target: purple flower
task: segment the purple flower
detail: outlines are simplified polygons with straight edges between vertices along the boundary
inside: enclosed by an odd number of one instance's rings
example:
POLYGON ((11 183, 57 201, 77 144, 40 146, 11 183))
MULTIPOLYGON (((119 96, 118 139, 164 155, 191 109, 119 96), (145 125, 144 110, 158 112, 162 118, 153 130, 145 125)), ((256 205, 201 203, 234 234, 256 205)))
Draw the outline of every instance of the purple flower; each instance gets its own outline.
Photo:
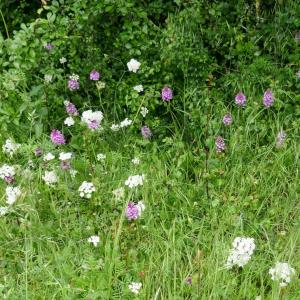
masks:
POLYGON ((5 176, 4 179, 7 184, 13 184, 15 181, 15 179, 11 176, 5 176))
POLYGON ((246 104, 246 97, 243 93, 243 92, 240 91, 236 96, 235 99, 235 103, 239 106, 245 106, 246 104))
POLYGON ((34 152, 36 154, 34 155, 38 157, 41 156, 43 152, 41 148, 36 148, 34 152))
POLYGON ((173 97, 173 93, 171 88, 167 86, 166 86, 162 89, 161 94, 162 100, 166 101, 170 101, 173 97))
POLYGON ((100 124, 97 120, 91 120, 88 124, 88 128, 93 129, 91 130, 95 130, 99 128, 100 124))
POLYGON ((66 160, 67 161, 61 161, 60 165, 62 170, 69 170, 71 167, 70 161, 66 160))
POLYGON ((140 211, 138 205, 134 204, 136 203, 130 202, 129 202, 126 209, 125 213, 127 218, 129 219, 127 220, 135 220, 139 217, 140 211))
POLYGON ((300 77, 300 69, 296 74, 299 79, 300 77))
POLYGON ((276 141, 276 146, 277 148, 281 148, 283 145, 285 141, 287 136, 285 132, 282 130, 280 130, 277 136, 276 141))
POLYGON ((100 77, 100 73, 98 71, 94 70, 93 69, 90 73, 90 80, 98 81, 100 77))
POLYGON ((267 89, 264 94, 263 99, 263 105, 268 108, 273 105, 274 101, 274 97, 272 91, 269 89, 267 89))
POLYGON ((217 136, 215 143, 216 149, 217 152, 221 152, 225 150, 226 148, 226 146, 224 140, 221 136, 217 136))
POLYGON ((231 125, 233 121, 232 117, 230 113, 228 113, 224 115, 223 120, 223 124, 226 126, 231 125))
POLYGON ((55 129, 53 129, 50 135, 51 141, 56 145, 58 145, 65 144, 65 140, 64 136, 59 130, 55 129))
POLYGON ((65 102, 65 107, 68 114, 74 116, 78 115, 78 112, 76 106, 72 103, 68 101, 65 102))
POLYGON ((151 138, 152 137, 152 133, 149 127, 147 126, 142 126, 141 131, 142 136, 147 139, 151 138))
POLYGON ((79 82, 77 80, 73 79, 69 79, 68 82, 68 88, 72 91, 79 89, 79 82))
POLYGON ((44 45, 44 49, 49 50, 51 50, 55 47, 51 44, 47 43, 48 44, 44 45))

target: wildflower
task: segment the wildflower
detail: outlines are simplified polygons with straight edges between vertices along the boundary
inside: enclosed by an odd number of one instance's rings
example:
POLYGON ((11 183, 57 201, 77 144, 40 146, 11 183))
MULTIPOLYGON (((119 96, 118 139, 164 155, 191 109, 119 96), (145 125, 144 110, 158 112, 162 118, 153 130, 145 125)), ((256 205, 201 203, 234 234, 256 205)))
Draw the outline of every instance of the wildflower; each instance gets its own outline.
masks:
POLYGON ((0 169, 0 178, 4 180, 8 183, 12 183, 14 180, 15 171, 14 167, 4 164, 0 169))
POLYGON ((286 139, 286 135, 287 136, 285 132, 282 130, 280 130, 277 136, 276 141, 276 146, 277 148, 281 148, 283 146, 286 139))
POLYGON ((0 216, 4 216, 8 211, 8 208, 6 207, 0 207, 0 216))
POLYGON ((235 103, 239 106, 245 106, 246 104, 246 97, 243 93, 243 92, 240 91, 236 96, 235 99, 235 103))
POLYGON ((112 131, 118 131, 120 129, 120 125, 116 124, 112 124, 110 128, 111 128, 112 131))
POLYGON ((41 156, 43 152, 41 148, 40 149, 39 147, 35 149, 34 152, 35 156, 39 157, 40 156, 41 156))
POLYGON ((100 73, 98 71, 94 70, 93 69, 90 73, 90 80, 97 81, 98 81, 100 77, 100 73))
POLYGON ((296 74, 299 79, 300 77, 300 69, 296 74))
POLYGON ((59 130, 55 129, 53 129, 50 135, 51 141, 56 145, 58 145, 65 144, 65 140, 64 136, 59 130))
POLYGON ((101 111, 97 111, 93 112, 92 110, 87 110, 89 111, 85 111, 82 113, 82 117, 81 120, 85 123, 87 124, 90 129, 94 130, 98 129, 103 118, 103 115, 101 111))
POLYGON ((132 124, 132 120, 131 120, 127 118, 125 118, 120 124, 120 126, 121 128, 129 126, 132 124))
POLYGON ((9 205, 11 205, 16 202, 17 198, 21 195, 21 191, 19 187, 8 187, 10 186, 6 187, 6 199, 7 197, 6 203, 9 205))
POLYGON ((99 236, 92 236, 88 238, 88 242, 92 243, 96 248, 97 246, 100 241, 100 240, 99 236))
POLYGON ((219 152, 221 152, 225 150, 226 148, 226 146, 224 140, 221 136, 217 136, 215 143, 216 147, 216 151, 219 152))
POLYGON ((102 153, 98 153, 100 154, 97 154, 97 160, 100 161, 104 161, 106 159, 106 155, 102 153))
POLYGON ((59 155, 59 159, 62 161, 70 160, 72 156, 72 153, 70 152, 64 153, 66 152, 61 152, 59 155))
POLYGON ((51 44, 48 43, 44 45, 44 49, 49 50, 51 50, 55 47, 51 44))
POLYGON ((136 85, 138 86, 134 86, 133 89, 138 92, 143 92, 144 88, 143 90, 143 85, 136 85))
POLYGON ((69 76, 68 84, 68 88, 72 91, 79 89, 79 84, 78 79, 79 81, 79 76, 75 74, 73 74, 69 76))
POLYGON ((291 280, 292 275, 296 274, 295 273, 295 269, 291 267, 290 267, 288 263, 277 262, 274 267, 269 270, 269 274, 271 275, 271 279, 274 281, 279 281, 279 286, 281 287, 285 287, 291 280))
POLYGON ((223 124, 226 126, 231 125, 233 120, 231 115, 232 114, 228 113, 224 115, 223 120, 223 124))
POLYGON ((140 159, 136 157, 135 157, 130 161, 135 165, 141 164, 140 163, 140 159))
POLYGON ((117 200, 119 200, 124 197, 125 193, 125 191, 123 187, 119 187, 121 188, 118 188, 112 191, 113 195, 115 196, 117 200))
POLYGON ((173 96, 173 92, 171 88, 167 86, 166 86, 162 89, 161 94, 162 100, 167 101, 168 101, 172 100, 173 96))
POLYGON ((74 178, 75 178, 75 177, 78 172, 77 170, 73 169, 71 169, 70 172, 71 177, 74 178))
POLYGON ((2 146, 3 152, 9 154, 10 156, 14 156, 12 155, 19 149, 21 145, 16 143, 11 139, 8 139, 4 142, 6 143, 2 146))
POLYGON ((253 238, 240 237, 236 237, 238 238, 235 238, 232 244, 233 248, 231 249, 230 254, 227 260, 226 267, 230 269, 231 268, 235 265, 242 267, 247 264, 251 257, 254 251, 255 247, 255 243, 253 238))
POLYGON ((54 159, 56 157, 51 153, 50 152, 45 155, 44 156, 43 160, 45 161, 49 161, 54 159))
POLYGON ((62 152, 61 154, 60 152, 59 159, 61 160, 61 164, 60 165, 62 170, 69 170, 71 167, 70 162, 71 156, 72 158, 72 153, 66 153, 62 152))
POLYGON ((300 31, 298 31, 295 35, 295 39, 296 41, 300 41, 300 31))
POLYGON ((149 111, 148 110, 146 107, 141 107, 141 112, 140 110, 141 115, 145 118, 149 111))
POLYGON ((59 181, 58 180, 56 173, 54 172, 56 171, 45 171, 45 173, 43 177, 42 177, 46 184, 50 186, 51 186, 59 181))
POLYGON ((53 75, 49 74, 45 74, 44 77, 44 79, 46 83, 50 83, 52 81, 53 77, 53 75))
POLYGON ((142 136, 146 139, 150 139, 152 137, 152 133, 149 127, 145 125, 146 126, 142 126, 141 128, 141 132, 142 136))
POLYGON ((268 108, 273 105, 274 101, 274 97, 272 91, 269 89, 265 91, 263 98, 263 102, 264 106, 268 108))
POLYGON ((127 220, 135 220, 137 219, 139 215, 139 211, 138 207, 135 203, 131 202, 129 202, 126 209, 125 213, 127 218, 129 219, 127 220))
POLYGON ((125 181, 125 185, 129 187, 129 188, 133 188, 136 187, 140 185, 141 185, 142 187, 145 176, 142 173, 142 175, 136 175, 127 177, 129 178, 125 181))
POLYGON ((69 127, 74 125, 75 123, 74 119, 72 117, 68 117, 64 120, 64 124, 68 126, 69 127))
POLYGON ((67 59, 65 57, 61 57, 59 60, 61 64, 63 64, 67 62, 67 59))
POLYGON ((85 181, 81 184, 81 185, 78 190, 81 198, 85 198, 90 199, 92 195, 92 193, 96 191, 95 187, 94 187, 93 183, 85 181))
POLYGON ((64 103, 66 110, 67 113, 71 116, 77 116, 78 114, 78 113, 77 109, 75 105, 69 101, 65 101, 64 103))
POLYGON ((142 287, 142 283, 139 283, 133 282, 131 283, 130 283, 128 287, 132 293, 137 294, 135 295, 139 294, 140 290, 142 287))
POLYGON ((131 59, 127 64, 128 70, 134 72, 135 74, 140 67, 141 63, 134 59, 131 59))
POLYGON ((186 284, 188 285, 192 285, 192 277, 187 277, 185 281, 186 284))
POLYGON ((96 88, 99 90, 104 89, 106 85, 106 83, 101 81, 98 81, 96 84, 96 88))

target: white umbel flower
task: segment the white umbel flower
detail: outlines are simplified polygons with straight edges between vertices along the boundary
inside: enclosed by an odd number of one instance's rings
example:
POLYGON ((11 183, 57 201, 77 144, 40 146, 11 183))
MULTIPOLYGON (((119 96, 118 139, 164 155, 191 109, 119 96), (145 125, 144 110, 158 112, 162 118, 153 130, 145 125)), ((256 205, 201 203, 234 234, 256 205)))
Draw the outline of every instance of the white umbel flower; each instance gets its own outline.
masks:
POLYGON ((81 185, 78 190, 81 198, 85 198, 90 199, 92 195, 92 193, 96 191, 95 187, 94 187, 93 183, 85 181, 81 184, 81 185))
POLYGON ((97 246, 100 241, 100 240, 99 236, 92 236, 88 238, 88 242, 92 243, 96 248, 97 246))
POLYGON ((116 124, 112 124, 110 128, 111 128, 112 131, 119 131, 120 127, 120 125, 116 124))
POLYGON ((61 64, 63 64, 67 62, 67 59, 65 57, 61 57, 59 60, 61 64))
POLYGON ((43 179, 47 185, 51 186, 58 182, 58 178, 55 172, 56 171, 45 171, 45 173, 43 177, 43 179))
POLYGON ((279 285, 280 287, 284 287, 291 281, 291 277, 295 274, 295 269, 289 266, 289 264, 284 262, 277 262, 274 267, 269 270, 269 274, 271 275, 271 279, 275 281, 279 281, 279 285))
POLYGON ((0 169, 0 177, 1 179, 5 179, 7 177, 14 177, 15 173, 15 170, 13 166, 11 166, 4 164, 0 169))
POLYGON ((6 203, 9 205, 11 205, 16 202, 16 201, 21 195, 21 191, 19 187, 12 187, 8 186, 7 188, 6 186, 6 203))
POLYGON ((74 125, 75 123, 74 119, 72 117, 68 117, 64 120, 64 124, 68 126, 69 127, 74 125))
POLYGON ((52 153, 48 152, 50 153, 45 154, 43 158, 44 161, 50 161, 54 159, 55 157, 52 153))
POLYGON ((59 159, 62 161, 66 161, 71 159, 72 155, 72 154, 71 152, 65 153, 66 152, 61 152, 59 155, 59 159))
POLYGON ((53 75, 49 74, 45 74, 44 77, 44 79, 46 83, 50 83, 52 81, 53 77, 53 75))
POLYGON ((120 126, 121 128, 129 126, 132 124, 132 120, 131 120, 127 118, 125 118, 120 124, 120 126))
POLYGON ((229 257, 227 259, 226 268, 231 268, 235 265, 242 267, 247 264, 251 257, 254 251, 255 247, 255 242, 253 238, 240 237, 236 237, 238 238, 235 238, 232 244, 233 248, 231 249, 229 257))
POLYGON ((140 290, 142 287, 142 283, 141 283, 134 282, 130 283, 128 287, 131 292, 137 295, 138 293, 139 295, 140 290))
POLYGON ((138 92, 143 92, 144 88, 143 90, 143 85, 136 85, 138 86, 134 86, 133 89, 138 92))
POLYGON ((102 153, 98 153, 100 154, 97 154, 97 160, 100 161, 104 161, 106 159, 106 155, 102 153))
POLYGON ((140 67, 141 63, 134 59, 131 59, 127 64, 128 70, 132 72, 136 73, 137 71, 140 67))
POLYGON ((142 174, 143 175, 137 175, 129 176, 127 180, 125 181, 125 185, 129 187, 129 188, 133 188, 136 187, 140 185, 142 186, 143 185, 144 177, 146 177, 142 174))
POLYGON ((143 117, 145 118, 149 111, 148 110, 146 107, 141 107, 141 108, 140 112, 143 117))
POLYGON ((131 161, 134 165, 139 165, 140 163, 140 159, 138 157, 134 157, 131 161))
POLYGON ((8 207, 0 207, 0 216, 4 216, 8 211, 8 207))
POLYGON ((5 143, 2 148, 4 153, 6 153, 10 155, 11 156, 19 149, 21 145, 16 143, 11 139, 7 139, 5 142, 5 143))
POLYGON ((81 120, 85 123, 87 124, 90 129, 94 130, 98 129, 103 118, 103 114, 101 111, 97 111, 93 112, 92 110, 87 110, 82 113, 82 117, 81 120))

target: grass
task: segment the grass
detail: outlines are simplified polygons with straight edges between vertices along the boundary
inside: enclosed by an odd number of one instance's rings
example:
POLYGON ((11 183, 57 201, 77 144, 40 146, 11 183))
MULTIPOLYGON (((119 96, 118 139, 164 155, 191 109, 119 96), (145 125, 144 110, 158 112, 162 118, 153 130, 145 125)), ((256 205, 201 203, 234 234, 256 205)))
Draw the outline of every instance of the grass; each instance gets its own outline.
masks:
MULTIPOLYGON (((128 284, 133 281, 142 282, 143 287, 136 299, 253 299, 260 294, 263 299, 300 299, 300 283, 296 278, 284 289, 278 289, 278 283, 271 281, 268 271, 277 261, 286 261, 299 271, 299 199, 298 174, 299 154, 296 141, 289 138, 284 149, 276 150, 273 145, 257 146, 258 140, 242 144, 232 144, 226 154, 217 154, 211 149, 208 160, 209 172, 203 173, 205 160, 191 147, 180 144, 182 148, 169 145, 161 148, 154 142, 141 146, 126 139, 126 135, 118 140, 118 152, 112 150, 107 142, 90 139, 85 144, 96 153, 104 144, 107 157, 104 162, 97 162, 95 156, 84 150, 76 153, 71 165, 80 172, 73 181, 69 174, 61 172, 59 184, 54 188, 46 187, 41 178, 45 167, 41 158, 34 158, 29 147, 18 157, 12 159, 11 164, 20 163, 22 166, 17 177, 24 195, 14 205, 8 214, 0 218, 1 287, 2 299, 132 299, 133 295, 128 289, 128 284), (242 269, 227 270, 224 266, 233 240, 237 236, 255 237, 256 249, 249 263, 242 269), (122 186, 129 175, 146 173, 147 182, 135 192, 127 190, 125 198, 117 201, 111 191, 122 186), (147 207, 141 220, 130 222, 124 217, 124 208, 129 199, 138 200, 143 199, 147 207), (79 198, 77 190, 81 182, 90 178, 97 187, 97 192, 90 201, 79 198), (86 241, 93 234, 100 235, 100 244, 95 248, 86 241), (134 155, 140 157, 142 163, 136 167, 130 162, 134 155), (29 171, 24 169, 30 156, 34 161, 34 167, 29 171), (193 285, 186 285, 185 279, 192 276, 193 285), (207 184, 209 188, 209 199, 206 193, 207 184)), ((58 161, 50 162, 51 168, 58 167, 58 161)), ((49 143, 45 141, 42 148, 50 149, 49 143)), ((58 154, 58 149, 52 152, 58 154)))

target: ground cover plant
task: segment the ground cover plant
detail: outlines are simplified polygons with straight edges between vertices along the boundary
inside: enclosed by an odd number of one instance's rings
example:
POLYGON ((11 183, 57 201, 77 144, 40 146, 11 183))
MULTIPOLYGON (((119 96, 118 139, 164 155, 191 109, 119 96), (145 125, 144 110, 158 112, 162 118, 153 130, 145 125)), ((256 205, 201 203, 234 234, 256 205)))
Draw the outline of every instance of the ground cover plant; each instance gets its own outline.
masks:
POLYGON ((168 299, 172 300, 187 299, 300 299, 299 172, 300 4, 296 1, 172 1, 55 0, 38 2, 5 1, 0 4, 0 124, 1 128, 0 179, 1 198, 0 203, 0 299, 168 299))

